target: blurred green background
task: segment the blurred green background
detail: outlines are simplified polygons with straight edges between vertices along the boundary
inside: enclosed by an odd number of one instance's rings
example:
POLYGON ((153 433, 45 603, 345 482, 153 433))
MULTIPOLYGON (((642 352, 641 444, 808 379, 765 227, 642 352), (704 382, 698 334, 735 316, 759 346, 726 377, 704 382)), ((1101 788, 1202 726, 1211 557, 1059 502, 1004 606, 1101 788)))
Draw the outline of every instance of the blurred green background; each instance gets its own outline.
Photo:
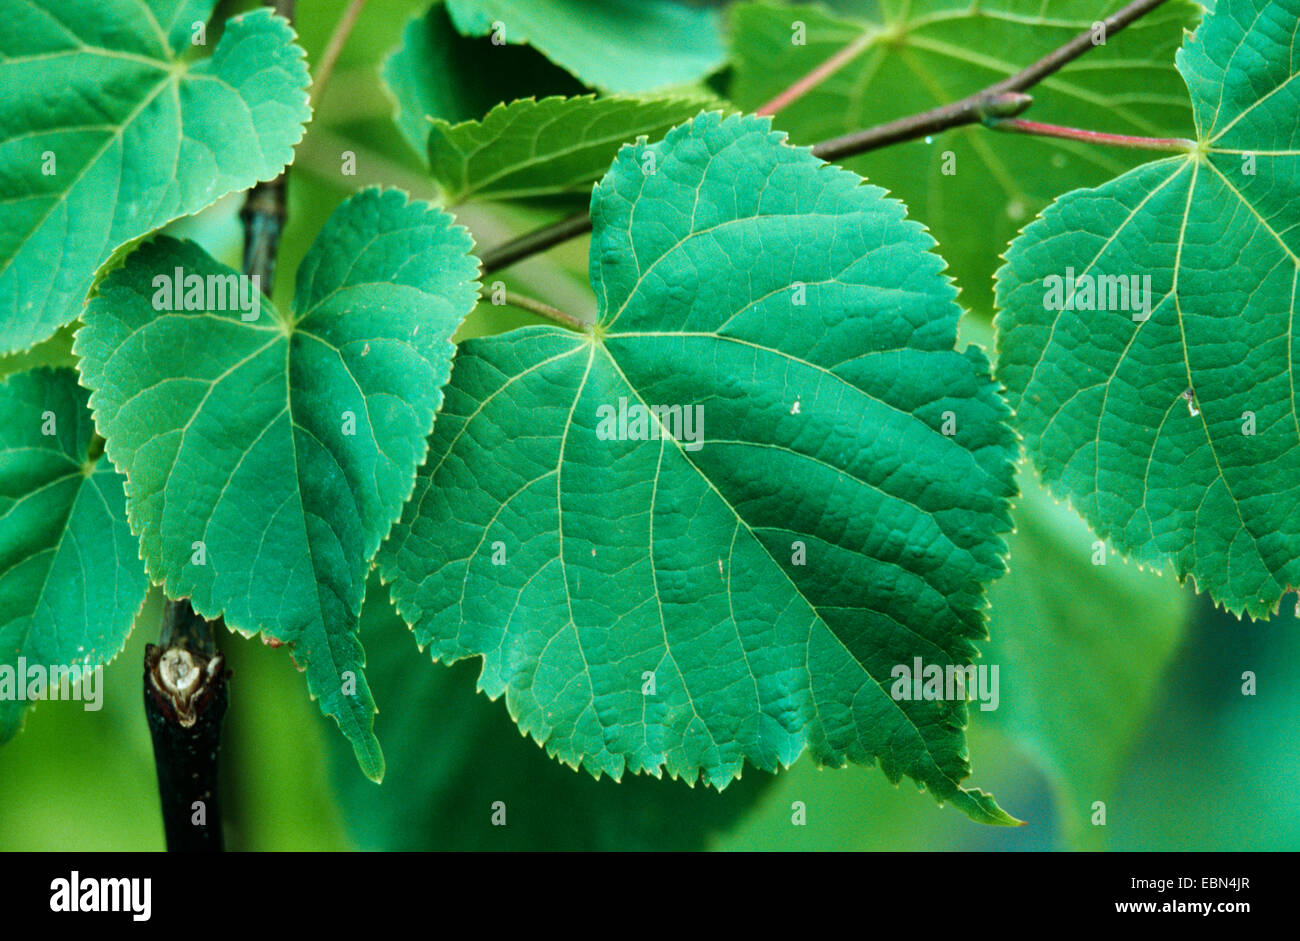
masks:
MULTIPOLYGON (((373 579, 361 630, 380 711, 375 728, 388 758, 388 779, 379 787, 364 779, 336 728, 321 716, 285 652, 230 634, 221 641, 234 674, 222 769, 228 847, 252 850, 411 849, 630 849, 1275 850, 1300 848, 1300 791, 1287 783, 1300 774, 1300 632, 1290 609, 1270 622, 1236 621, 1166 576, 1136 570, 1102 549, 1080 519, 1022 471, 1008 575, 993 587, 986 661, 1000 666, 1001 703, 995 712, 971 711, 972 779, 1027 825, 1006 829, 979 826, 904 782, 896 788, 875 768, 820 770, 804 759, 776 777, 751 769, 723 795, 670 780, 597 781, 552 761, 516 731, 503 706, 474 691, 476 664, 432 665, 388 607, 386 591, 373 579), (1242 695, 1243 672, 1257 675, 1257 695, 1242 695), (497 801, 505 805, 506 826, 491 825, 497 801), (1093 825, 1097 800, 1105 803, 1106 825, 1093 825)), ((151 751, 142 709, 141 660, 159 625, 160 597, 154 591, 123 654, 106 669, 105 708, 88 714, 76 703, 44 703, 31 713, 25 732, 0 752, 0 850, 147 850, 163 848, 151 751)), ((428 6, 420 0, 369 0, 290 175, 290 222, 280 255, 276 301, 287 304, 298 262, 332 209, 356 188, 379 183, 435 198, 421 159, 399 134, 375 66, 399 41, 407 20, 428 6), (357 176, 339 174, 343 150, 356 154, 357 176)), ((575 314, 591 313, 584 239, 513 267, 502 279, 575 314)), ((237 266, 242 238, 237 194, 168 229, 237 266)), ((457 213, 483 246, 564 214, 564 209, 469 205, 457 213)), ((300 1, 300 38, 315 63, 344 1, 300 1)), ((472 315, 462 335, 495 332, 532 320, 524 313, 484 305, 472 315)), ((0 375, 40 362, 72 362, 67 331, 33 353, 0 361, 0 375)), ((989 345, 988 312, 973 312, 963 326, 966 341, 989 345)), ((216 21, 253 4, 220 3, 216 21)))

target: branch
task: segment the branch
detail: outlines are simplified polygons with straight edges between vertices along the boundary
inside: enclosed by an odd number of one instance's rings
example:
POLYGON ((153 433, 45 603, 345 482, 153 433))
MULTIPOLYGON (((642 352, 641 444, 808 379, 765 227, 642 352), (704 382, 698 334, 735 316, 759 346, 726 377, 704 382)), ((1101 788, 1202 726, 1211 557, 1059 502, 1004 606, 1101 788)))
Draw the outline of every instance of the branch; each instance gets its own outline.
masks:
POLYGON ((483 253, 481 258, 483 275, 487 275, 534 254, 538 254, 555 245, 591 231, 592 221, 588 213, 585 211, 526 234, 483 253))
POLYGON ((215 648, 214 625, 196 614, 187 600, 165 602, 160 645, 148 644, 145 657, 145 709, 153 744, 167 848, 173 852, 220 852, 223 848, 222 822, 217 790, 217 762, 222 724, 228 703, 227 672, 223 657, 215 648))
MULTIPOLYGON (((993 100, 1011 93, 1022 93, 1094 47, 1094 29, 1089 28, 1028 67, 1009 77, 956 102, 863 131, 855 132, 820 143, 813 148, 814 154, 829 161, 855 156, 888 144, 914 139, 954 127, 983 121, 987 117, 1011 117, 1014 113, 990 115, 984 112, 993 100)), ((1162 4, 1167 0, 1135 0, 1102 22, 1105 36, 1109 37, 1162 4)))
MULTIPOLYGON (((1094 47, 1091 27, 1018 73, 955 102, 859 131, 824 141, 811 148, 814 155, 829 162, 839 161, 889 145, 925 137, 951 128, 977 123, 993 125, 1019 114, 1032 103, 1032 98, 1024 92, 1094 47)), ((490 273, 591 230, 592 221, 584 214, 530 232, 484 253, 482 257, 484 274, 490 273)), ((1108 38, 1162 4, 1167 0, 1135 0, 1102 22, 1108 38)), ((765 106, 764 110, 782 106, 815 85, 810 79, 822 80, 852 57, 842 55, 846 49, 765 106), (794 88, 801 88, 797 95, 789 95, 794 88)), ((1095 142, 1109 143, 1103 136, 1094 137, 1095 142)))
POLYGON ((813 154, 829 162, 842 160, 893 144, 921 138, 956 127, 1010 117, 1020 113, 1032 104, 1032 97, 1019 91, 994 91, 990 88, 949 104, 861 131, 824 141, 811 148, 813 154))

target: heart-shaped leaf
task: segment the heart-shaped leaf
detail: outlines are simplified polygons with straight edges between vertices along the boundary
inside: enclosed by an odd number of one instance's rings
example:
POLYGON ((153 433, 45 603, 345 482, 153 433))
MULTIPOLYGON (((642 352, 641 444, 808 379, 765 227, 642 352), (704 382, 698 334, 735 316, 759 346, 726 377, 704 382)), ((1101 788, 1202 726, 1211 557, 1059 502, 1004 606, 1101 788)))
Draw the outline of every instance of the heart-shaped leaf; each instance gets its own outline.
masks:
POLYGON ((999 374, 1008 388, 1029 452, 1052 489, 1070 499, 1099 533, 1146 563, 1171 567, 1231 610, 1258 616, 1277 610, 1282 595, 1300 585, 1300 425, 1295 362, 1300 358, 1300 337, 1294 325, 1300 225, 1300 0, 1221 0, 1177 55, 1177 65, 1189 85, 1198 138, 1191 152, 1146 164, 1096 189, 1076 190, 1060 198, 1011 245, 998 277, 999 374))
MULTIPOLYGON (((53 695, 54 670, 105 665, 122 649, 148 589, 137 541, 128 527, 122 477, 102 453, 102 442, 95 437, 85 390, 78 386, 74 370, 42 368, 11 376, 0 385, 0 744, 21 730, 34 678, 53 695)), ((85 696, 88 689, 79 682, 73 689, 85 696)))
POLYGON ((289 24, 264 9, 230 19, 210 59, 188 60, 194 24, 206 21, 216 0, 150 0, 128 3, 99 0, 32 0, 7 5, 0 23, 0 176, 13 196, 0 204, 0 353, 28 347, 78 317, 96 271, 118 247, 178 217, 198 211, 224 195, 272 178, 287 164, 309 118, 306 66, 289 24))
POLYGON ((409 494, 450 369, 452 334, 476 301, 476 265, 469 236, 445 213, 391 191, 369 189, 344 202, 323 229, 298 271, 292 316, 282 315, 238 277, 192 244, 161 237, 142 247, 102 283, 75 341, 96 422, 108 441, 109 455, 128 474, 128 508, 149 572, 171 598, 188 598, 205 617, 224 616, 230 628, 288 642, 324 712, 337 718, 369 777, 382 776, 382 756, 371 732, 374 706, 361 669, 364 661, 356 630, 369 562, 409 494))
POLYGON ((984 792, 964 789, 966 701, 893 698, 896 666, 967 664, 983 631, 982 588, 1003 570, 1001 531, 1009 528, 1013 441, 982 353, 953 351, 959 310, 930 238, 882 191, 789 145, 764 120, 708 114, 672 131, 662 143, 627 145, 593 195, 591 269, 600 318, 591 336, 540 326, 464 343, 414 496, 378 559, 399 611, 438 660, 484 657, 480 686, 555 756, 598 774, 648 771, 726 786, 748 761, 766 770, 789 764, 807 747, 823 765, 878 761, 891 780, 907 774, 981 821, 1012 822, 984 792))

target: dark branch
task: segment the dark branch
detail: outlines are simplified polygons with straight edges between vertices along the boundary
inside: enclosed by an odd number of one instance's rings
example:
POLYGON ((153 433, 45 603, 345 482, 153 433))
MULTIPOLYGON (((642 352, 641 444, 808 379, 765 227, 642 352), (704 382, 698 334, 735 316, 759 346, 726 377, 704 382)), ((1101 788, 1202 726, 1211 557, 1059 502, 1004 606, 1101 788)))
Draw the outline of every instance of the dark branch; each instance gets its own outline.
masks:
POLYGON ((527 234, 481 254, 482 272, 486 275, 513 264, 521 259, 546 250, 555 245, 591 231, 592 221, 588 213, 585 211, 527 234))
POLYGON ((223 848, 222 822, 217 790, 217 764, 222 724, 228 703, 227 676, 222 655, 215 650, 214 624, 198 616, 187 601, 166 601, 160 645, 147 645, 145 659, 145 709, 153 743, 167 848, 174 852, 220 852, 223 848))

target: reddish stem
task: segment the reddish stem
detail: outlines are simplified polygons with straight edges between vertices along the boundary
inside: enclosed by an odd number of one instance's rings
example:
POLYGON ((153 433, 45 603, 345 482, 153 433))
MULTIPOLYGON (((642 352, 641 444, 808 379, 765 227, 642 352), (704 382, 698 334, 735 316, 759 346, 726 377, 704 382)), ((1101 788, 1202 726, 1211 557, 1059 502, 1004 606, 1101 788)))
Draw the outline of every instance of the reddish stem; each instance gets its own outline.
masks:
POLYGON ((1184 138, 1157 138, 1106 133, 1014 118, 988 120, 987 125, 993 129, 1046 137, 1075 140, 1091 143, 1137 149, 1175 151, 1187 151, 1195 148, 1195 142, 1184 138))
POLYGON ((874 34, 868 32, 848 44, 757 110, 756 114, 762 116, 773 115, 820 84, 856 57, 869 46, 874 34))

